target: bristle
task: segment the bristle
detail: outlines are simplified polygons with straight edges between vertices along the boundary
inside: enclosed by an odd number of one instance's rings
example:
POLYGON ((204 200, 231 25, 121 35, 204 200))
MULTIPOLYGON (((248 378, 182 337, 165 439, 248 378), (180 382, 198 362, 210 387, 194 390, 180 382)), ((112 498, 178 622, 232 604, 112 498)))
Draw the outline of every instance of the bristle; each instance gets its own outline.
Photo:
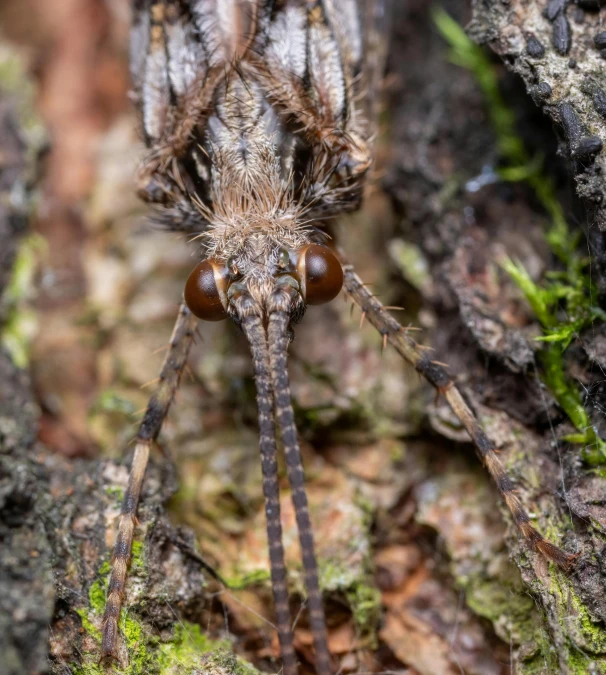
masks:
POLYGON ((366 288, 349 264, 344 264, 344 287, 371 323, 395 348, 402 357, 416 369, 418 373, 436 388, 437 393, 444 396, 455 414, 472 439, 484 464, 494 481, 512 515, 513 521, 532 549, 540 551, 546 558, 553 561, 566 571, 571 568, 576 556, 567 553, 545 539, 529 522, 529 517, 515 491, 514 485, 497 455, 495 447, 484 431, 442 363, 430 359, 426 349, 416 343, 373 295, 366 288))
POLYGON ((304 474, 291 400, 287 366, 288 328, 290 318, 287 311, 277 311, 270 314, 268 332, 269 352, 272 382, 276 401, 276 416, 283 442, 287 469, 299 534, 309 611, 311 630, 315 649, 316 669, 318 675, 328 675, 332 672, 330 654, 328 649, 324 609, 319 585, 318 570, 312 528, 304 482, 304 474))
POLYGON ((293 643, 285 561, 280 511, 279 489, 274 414, 274 400, 270 375, 269 360, 266 336, 260 318, 254 314, 243 319, 242 326, 249 343, 253 359, 257 396, 261 459, 265 502, 267 532, 270 564, 277 628, 284 675, 297 675, 297 659, 293 643))

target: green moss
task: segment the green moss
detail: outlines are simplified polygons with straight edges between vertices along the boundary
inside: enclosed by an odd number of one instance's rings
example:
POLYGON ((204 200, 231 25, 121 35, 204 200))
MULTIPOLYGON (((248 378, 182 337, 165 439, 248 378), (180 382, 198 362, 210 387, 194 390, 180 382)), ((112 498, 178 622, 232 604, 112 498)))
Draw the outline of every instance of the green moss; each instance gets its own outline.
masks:
POLYGON ((124 495, 124 491, 121 487, 113 486, 107 486, 105 489, 105 493, 111 498, 116 500, 119 504, 123 501, 124 495))
MULTIPOLYGON (((128 653, 128 666, 113 665, 110 671, 113 675, 186 675, 191 671, 199 672, 201 660, 207 654, 216 668, 223 668, 225 673, 237 675, 256 675, 258 671, 238 661, 227 649, 230 644, 226 641, 214 641, 203 635, 199 625, 180 622, 169 639, 163 642, 148 630, 134 615, 123 609, 119 624, 120 632, 128 653)), ((104 611, 108 579, 111 567, 107 560, 99 569, 99 577, 90 587, 88 597, 90 606, 77 610, 84 629, 93 642, 94 647, 88 652, 83 650, 81 663, 73 665, 74 675, 107 675, 108 671, 103 665, 98 663, 101 637, 100 622, 104 611)), ((134 541, 130 569, 140 575, 145 568, 144 544, 139 541, 134 541)))
POLYGON ((172 638, 159 646, 158 663, 162 675, 181 675, 186 669, 195 667, 200 665, 201 656, 215 649, 229 647, 229 643, 211 641, 207 636, 203 635, 198 624, 182 623, 176 626, 172 638))
MULTIPOLYGON (((223 667, 226 673, 237 675, 258 675, 258 671, 246 664, 242 663, 228 650, 230 644, 226 641, 214 641, 203 635, 199 625, 182 622, 176 626, 172 636, 165 642, 161 642, 156 638, 147 636, 143 625, 131 618, 121 621, 120 627, 129 653, 129 664, 125 668, 115 665, 111 668, 112 675, 185 675, 190 672, 198 672, 205 655, 209 657, 207 662, 217 667, 223 667)), ((84 663, 74 667, 74 675, 107 675, 108 670, 90 655, 84 655, 84 663)), ((92 630, 90 624, 86 618, 82 626, 99 641, 101 634, 93 625, 92 630)))
POLYGON ((577 597, 574 609, 578 612, 578 619, 587 648, 595 654, 600 654, 604 657, 606 654, 606 631, 603 624, 594 622, 591 618, 586 608, 577 597))
POLYGON ((14 363, 21 368, 25 368, 29 361, 29 347, 37 329, 36 314, 27 306, 34 293, 34 278, 42 255, 46 250, 46 241, 39 235, 32 235, 24 239, 20 244, 13 267, 12 276, 2 296, 2 303, 6 308, 6 319, 0 335, 0 343, 9 353, 14 363))
POLYGON ((101 632, 94 624, 89 618, 89 610, 85 608, 81 608, 76 610, 81 619, 84 630, 98 641, 100 642, 101 638, 101 632))
POLYGON ((535 636, 535 640, 530 647, 526 646, 525 653, 521 655, 517 665, 520 675, 547 675, 551 673, 555 673, 559 671, 556 653, 550 643, 549 636, 545 630, 541 629, 535 636))
POLYGON ((136 540, 132 543, 131 560, 130 566, 131 572, 139 571, 140 572, 145 569, 144 554, 144 543, 140 541, 136 540))
POLYGON ((240 574, 241 575, 235 574, 226 579, 225 580, 228 586, 232 590, 241 590, 253 585, 262 584, 266 584, 271 578, 270 570, 263 570, 259 569, 254 571, 240 574))
POLYGON ((589 463, 596 464, 606 462, 606 442, 598 436, 582 404, 579 390, 566 373, 564 352, 581 331, 597 321, 606 321, 606 312, 593 304, 596 293, 589 276, 590 260, 579 252, 579 235, 570 231, 563 209, 557 198, 551 179, 543 170, 543 163, 540 157, 531 158, 516 130, 515 115, 502 98, 495 69, 483 50, 472 42, 461 27, 443 10, 434 11, 434 20, 439 30, 451 47, 450 57, 453 62, 471 72, 476 80, 483 94, 503 165, 499 170, 500 179, 507 181, 525 181, 533 190, 549 217, 550 225, 546 233, 546 239, 559 263, 558 269, 547 273, 540 284, 535 284, 521 264, 505 259, 502 265, 524 294, 540 323, 544 334, 536 340, 544 343, 540 353, 543 381, 579 432, 569 436, 565 440, 584 445, 583 456, 589 463))
POLYGON ((371 585, 370 580, 367 578, 365 583, 357 583, 346 592, 346 598, 351 609, 358 632, 363 636, 370 639, 371 645, 376 646, 376 631, 381 612, 381 593, 377 588, 371 585))
POLYGON ((18 368, 26 368, 29 362, 29 349, 33 336, 36 331, 37 323, 36 316, 33 312, 22 309, 10 313, 0 335, 0 342, 10 355, 13 362, 18 368))
POLYGON ((99 615, 103 613, 105 605, 106 589, 107 582, 105 578, 103 581, 95 581, 91 586, 89 590, 89 606, 92 611, 99 615))
POLYGON ((99 664, 93 661, 76 666, 73 667, 73 671, 74 675, 106 675, 105 669, 99 664))
POLYGON ((359 634, 368 639, 373 645, 376 641, 376 630, 381 610, 381 594, 373 584, 373 580, 368 567, 361 571, 358 566, 349 567, 342 563, 331 561, 319 561, 320 585, 323 592, 338 593, 345 597, 353 616, 359 634))
MULTIPOLYGON (((526 639, 531 638, 529 643, 525 644, 519 656, 519 670, 522 675, 546 675, 553 672, 560 672, 562 665, 558 659, 558 654, 565 654, 567 674, 606 674, 606 630, 603 624, 592 620, 586 607, 567 582, 566 576, 551 564, 548 588, 552 598, 551 619, 563 624, 560 634, 564 636, 565 643, 559 645, 558 652, 553 648, 550 634, 543 623, 536 626, 534 631, 526 634, 526 639)), ((535 608, 534 613, 540 619, 542 618, 535 608)))
POLYGON ((494 624, 500 636, 506 641, 518 644, 533 635, 540 626, 540 620, 536 611, 534 601, 527 594, 523 593, 521 588, 516 588, 502 579, 493 579, 481 578, 474 580, 466 586, 465 593, 467 604, 475 613, 488 619, 494 624))
MULTIPOLYGON (((0 42, 0 96, 10 101, 19 123, 19 131, 26 144, 26 159, 24 172, 12 187, 10 195, 2 195, 9 207, 13 207, 24 216, 33 209, 34 200, 28 185, 38 153, 44 138, 44 132, 36 113, 33 81, 29 78, 24 64, 18 54, 6 44, 0 42)), ((17 367, 24 368, 28 365, 30 344, 37 330, 36 315, 26 303, 34 294, 34 278, 41 255, 46 249, 45 240, 39 235, 31 235, 22 241, 14 264, 12 277, 2 295, 1 301, 4 312, 4 324, 0 332, 0 344, 7 350, 17 367)))
MULTIPOLYGON (((202 658, 202 671, 208 675, 213 675, 220 673, 235 675, 260 675, 259 671, 239 659, 231 652, 224 650, 218 650, 202 658)), ((181 675, 183 671, 179 670, 174 672, 181 675)))
POLYGON ((580 392, 565 372, 564 350, 578 333, 597 319, 603 319, 604 312, 589 305, 589 299, 593 292, 590 284, 581 271, 569 271, 558 275, 540 285, 535 283, 521 264, 505 259, 502 265, 523 292, 544 330, 544 336, 538 339, 546 343, 540 353, 543 380, 577 430, 577 434, 566 436, 567 441, 583 444, 583 457, 592 464, 599 464, 606 461, 606 442, 598 436, 582 403, 580 392), (564 276, 564 281, 559 280, 564 276))
MULTIPOLYGON (((90 653, 83 653, 83 662, 76 667, 74 672, 78 675, 93 675, 106 672, 97 665, 101 632, 98 627, 105 608, 107 587, 111 570, 111 564, 107 560, 100 566, 98 579, 90 585, 88 596, 89 604, 88 608, 78 610, 84 630, 94 639, 95 649, 90 653)), ((149 673, 157 673, 155 650, 153 648, 155 640, 147 634, 143 625, 131 614, 123 608, 119 623, 120 631, 127 649, 129 662, 125 668, 117 667, 112 668, 115 675, 143 675, 149 673)), ((131 574, 141 576, 144 566, 144 544, 139 541, 134 541, 130 568, 131 574)))
POLYGON ((34 285, 34 277, 41 254, 47 250, 46 240, 40 235, 35 234, 27 237, 21 242, 13 268, 12 276, 6 288, 4 296, 4 300, 10 303, 16 303, 31 296, 34 285))
POLYGON ((28 148, 28 153, 31 157, 35 156, 45 137, 45 131, 38 116, 35 103, 36 99, 36 89, 33 79, 29 76, 25 64, 16 51, 6 44, 0 42, 0 95, 7 96, 16 104, 20 126, 25 134, 28 148))
POLYGON ((604 663, 595 661, 591 656, 585 654, 580 651, 570 651, 567 662, 569 675, 602 675, 606 672, 604 663))
MULTIPOLYGON (((492 622, 498 635, 506 642, 515 645, 523 644, 517 663, 520 673, 524 675, 544 675, 560 671, 560 665, 542 614, 533 600, 522 588, 521 580, 513 567, 516 576, 511 578, 488 578, 481 577, 457 580, 464 586, 467 604, 475 613, 488 619, 492 622)), ((566 653, 566 663, 570 673, 606 673, 606 629, 603 624, 593 621, 582 601, 567 584, 565 575, 551 564, 549 587, 554 602, 552 615, 566 626, 562 632, 566 637, 566 645, 560 647, 559 654, 566 653)))
POLYGON ((554 572, 550 589, 558 606, 558 615, 566 624, 567 633, 571 642, 571 653, 579 650, 583 652, 601 656, 601 660, 606 666, 606 628, 603 623, 599 623, 592 620, 586 607, 581 599, 568 584, 564 583, 564 579, 561 572, 554 572))
POLYGON ((111 571, 111 565, 110 561, 106 560, 102 564, 99 570, 99 575, 102 576, 107 577, 111 571))
MULTIPOLYGON (((376 646, 377 642, 376 633, 381 613, 381 594, 374 584, 373 567, 370 544, 363 560, 351 565, 347 564, 348 555, 342 560, 319 560, 319 581, 321 590, 326 593, 337 593, 344 597, 352 613, 358 634, 367 640, 370 646, 376 646)), ((356 535, 369 539, 372 524, 376 508, 374 504, 360 492, 355 496, 355 506, 360 509, 362 534, 356 535)), ((354 547, 358 546, 359 541, 353 543, 354 547)), ((354 551, 350 552, 355 555, 354 551)))
POLYGON ((467 577, 458 576, 457 581, 464 590, 467 605, 474 613, 487 619, 491 622, 498 636, 506 643, 516 647, 522 645, 517 662, 521 673, 536 675, 558 672, 556 657, 545 628, 544 618, 536 603, 524 588, 519 572, 514 566, 508 564, 504 567, 498 565, 500 572, 494 576, 487 576, 484 569, 467 577))

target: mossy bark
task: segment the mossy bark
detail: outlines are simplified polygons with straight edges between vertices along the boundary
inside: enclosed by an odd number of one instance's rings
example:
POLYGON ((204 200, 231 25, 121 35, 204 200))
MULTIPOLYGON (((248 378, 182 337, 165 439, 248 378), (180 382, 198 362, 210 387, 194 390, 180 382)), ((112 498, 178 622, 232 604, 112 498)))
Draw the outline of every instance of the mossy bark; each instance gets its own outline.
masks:
MULTIPOLYGON (((46 481, 33 460, 36 431, 37 408, 34 402, 27 373, 16 369, 6 351, 0 349, 0 643, 0 661, 7 673, 17 673, 43 671, 47 652, 47 627, 52 617, 54 593, 50 560, 52 553, 44 526, 35 512, 36 495, 46 481)), ((9 285, 20 238, 27 226, 27 216, 22 204, 13 195, 25 192, 26 160, 26 145, 20 131, 14 101, 0 97, 0 145, 2 149, 2 163, 0 167, 0 298, 4 298, 3 290, 9 285)), ((0 305, 0 327, 13 309, 4 300, 0 305)))
MULTIPOLYGON (((539 344, 532 339, 540 333, 540 324, 501 268, 504 254, 520 261, 536 280, 559 266, 545 239, 550 222, 530 189, 519 183, 502 183, 497 175, 501 156, 482 91, 469 72, 448 63, 423 2, 411 2, 399 10, 392 66, 400 77, 391 106, 396 160, 386 183, 401 217, 402 235, 422 252, 432 281, 418 287, 425 302, 433 305, 439 318, 431 334, 438 360, 449 363, 519 486, 519 495, 543 534, 578 556, 573 570, 566 575, 531 552, 511 527, 506 544, 519 571, 495 565, 498 555, 483 564, 446 530, 442 530, 451 558, 451 570, 471 609, 491 620, 499 636, 516 646, 515 666, 520 673, 606 673, 606 516, 603 507, 606 484, 602 468, 595 470, 583 462, 583 447, 562 440, 574 430, 547 387, 542 385, 539 344), (422 64, 414 55, 424 52, 422 64)), ((566 188, 566 169, 571 173, 590 217, 589 240, 599 253, 606 214, 606 155, 595 140, 596 151, 580 157, 589 137, 606 142, 606 125, 596 103, 596 91, 605 84, 606 63, 592 41, 599 28, 598 12, 587 12, 581 23, 577 8, 562 1, 559 11, 572 25, 572 45, 566 55, 557 51, 552 22, 541 13, 548 3, 477 1, 470 29, 472 37, 489 43, 515 73, 520 74, 530 96, 523 93, 519 80, 500 71, 500 87, 507 105, 515 114, 520 137, 532 155, 543 154, 548 178, 556 184, 573 230, 587 220, 580 204, 570 203, 566 188), (532 98, 543 107, 563 134, 560 151, 568 161, 564 164, 555 154, 556 144, 548 126, 533 110, 532 98), (540 56, 529 56, 528 40, 534 36, 545 48, 540 56), (575 130, 566 120, 570 107, 576 117, 575 130)), ((580 345, 601 330, 597 321, 565 355, 566 371, 589 390, 600 376, 600 364, 588 358, 580 345)), ((431 416, 435 429, 460 440, 449 411, 438 403, 431 416)), ((463 25, 468 19, 463 3, 449 2, 445 7, 463 25)), ((599 427, 601 417, 594 413, 591 421, 599 427)), ((583 398, 590 411, 595 399, 583 398)), ((441 529, 435 515, 427 521, 441 529)), ((400 305, 404 300, 397 296, 389 301, 400 305)))

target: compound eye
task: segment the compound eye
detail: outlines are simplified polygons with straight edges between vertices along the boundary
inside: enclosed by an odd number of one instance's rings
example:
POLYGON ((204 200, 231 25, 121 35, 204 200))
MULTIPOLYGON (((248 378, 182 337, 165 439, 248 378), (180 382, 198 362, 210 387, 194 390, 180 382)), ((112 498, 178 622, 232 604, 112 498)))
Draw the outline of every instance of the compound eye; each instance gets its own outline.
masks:
POLYGON ((196 266, 187 279, 184 292, 184 299, 191 312, 200 319, 208 321, 218 321, 224 319, 227 315, 222 302, 219 288, 224 282, 227 271, 223 264, 213 259, 209 259, 201 262, 196 266))
POLYGON ((317 244, 310 244, 301 250, 297 267, 299 274, 304 286, 304 296, 306 304, 317 305, 327 303, 337 296, 343 286, 343 273, 341 265, 332 251, 325 246, 317 244))

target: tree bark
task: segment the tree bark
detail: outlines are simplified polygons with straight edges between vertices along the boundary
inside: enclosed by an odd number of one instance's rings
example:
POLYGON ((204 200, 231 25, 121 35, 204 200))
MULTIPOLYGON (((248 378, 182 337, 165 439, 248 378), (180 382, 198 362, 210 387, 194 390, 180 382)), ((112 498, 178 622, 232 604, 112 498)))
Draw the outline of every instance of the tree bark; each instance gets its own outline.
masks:
MULTIPOLYGON (((520 260, 536 282, 559 267, 545 239, 549 218, 528 185, 498 180, 500 153, 483 94, 470 73, 451 62, 425 0, 396 4, 387 88, 386 133, 377 146, 382 176, 365 212, 342 227, 340 241, 386 304, 408 308, 399 318, 425 329, 418 341, 433 345, 436 360, 446 362, 497 446, 537 529, 578 558, 571 574, 564 574, 525 546, 451 412, 388 350, 381 356, 381 339, 337 303, 313 310, 297 329, 290 370, 326 600, 331 650, 345 672, 403 670, 424 674, 606 673, 605 472, 582 461, 582 447, 562 440, 575 429, 541 380, 538 320, 501 264, 504 255, 520 260)), ((47 104, 45 113, 55 130, 45 197, 57 211, 38 225, 59 261, 53 273, 70 263, 66 305, 42 293, 37 307, 44 329, 33 345, 32 378, 3 352, 0 356, 0 537, 0 661, 11 673, 98 674, 99 631, 112 537, 127 476, 128 458, 113 459, 133 436, 133 412, 146 404, 142 386, 158 374, 151 354, 167 340, 183 282, 193 263, 188 252, 140 227, 131 185, 134 117, 126 118, 115 72, 125 73, 126 21, 112 25, 103 2, 57 2, 64 19, 52 25, 63 44, 80 45, 89 58, 65 58, 84 102, 77 111, 47 104), (117 36, 123 60, 107 61, 106 31, 117 36), (98 157, 82 145, 83 127, 102 151, 98 157), (98 119, 99 102, 108 100, 104 131, 98 119), (77 198, 71 168, 80 162, 77 198), (109 72, 111 84, 94 78, 109 72)), ((166 510, 178 482, 173 464, 156 454, 146 477, 124 612, 119 673, 241 673, 240 665, 214 642, 228 634, 236 650, 266 671, 278 663, 271 614, 251 367, 245 343, 230 325, 203 326, 204 342, 192 351, 192 375, 159 441, 175 458, 181 490, 166 510), (208 560, 240 591, 225 592, 204 566, 208 560)), ((593 42, 599 14, 588 11, 580 24, 579 5, 548 3, 553 19, 542 17, 539 2, 475 2, 471 34, 494 47, 514 76, 494 60, 502 92, 530 155, 543 154, 546 173, 565 206, 570 228, 589 235, 598 275, 603 247, 604 191, 604 124, 600 106, 604 72, 593 42), (570 175, 592 221, 568 188, 570 175), (550 120, 561 126, 560 155, 550 120), (569 53, 562 54, 568 28, 572 35, 569 53)), ((566 350, 567 374, 591 393, 584 402, 602 434, 604 330, 597 322, 566 350)), ((14 114, 8 101, 2 105, 2 196, 19 194, 26 170, 14 114)), ((0 199, 0 282, 6 287, 27 215, 11 199, 0 199)), ((48 76, 63 55, 41 40, 34 47, 44 94, 63 104, 72 95, 65 76, 48 76)), ((294 615, 300 611, 301 586, 296 546, 287 546, 294 615)), ((296 642, 306 674, 314 669, 310 638, 304 618, 297 623, 296 642)), ((445 7, 463 25, 469 20, 468 2, 450 0, 445 7)), ((287 493, 283 505, 286 540, 296 539, 287 493)), ((33 24, 49 9, 31 0, 33 24)), ((9 306, 1 305, 3 322, 10 321, 9 306)))
POLYGON ((574 2, 558 0, 549 3, 516 1, 504 3, 493 0, 473 0, 473 19, 468 28, 470 36, 480 44, 488 44, 503 60, 507 67, 521 77, 528 93, 542 110, 553 122, 559 136, 559 154, 566 159, 578 195, 584 202, 587 212, 591 250, 598 273, 601 292, 605 291, 606 237, 606 58, 604 28, 604 3, 599 0, 574 2))
MULTIPOLYGON (((518 486, 520 496, 542 532, 578 556, 572 573, 564 574, 531 553, 513 529, 508 530, 507 547, 539 612, 517 613, 496 591, 489 563, 483 568, 445 529, 443 533, 452 559, 451 568, 471 607, 492 620, 498 635, 520 647, 515 658, 516 672, 549 673, 606 672, 606 598, 604 476, 581 461, 582 447, 568 444, 562 438, 574 430, 547 388, 541 385, 536 342, 532 338, 540 333, 539 325, 500 266, 504 254, 519 261, 537 278, 557 266, 544 239, 548 223, 530 190, 519 184, 505 184, 489 177, 500 158, 480 91, 469 72, 448 64, 423 3, 409 2, 401 9, 391 66, 401 79, 393 102, 395 162, 387 184, 402 219, 402 233, 425 253, 431 279, 419 288, 425 301, 433 305, 438 320, 431 334, 438 359, 452 366, 518 486)), ((594 41, 605 11, 586 11, 565 2, 483 2, 473 2, 473 19, 468 30, 473 39, 489 44, 520 79, 502 74, 499 82, 507 105, 516 112, 519 134, 533 153, 545 155, 545 167, 567 209, 570 227, 588 235, 596 261, 594 269, 598 282, 605 223, 606 168, 606 126, 601 106, 606 64, 594 41), (587 210, 570 200, 565 177, 568 169, 587 210), (558 155, 546 121, 550 117, 559 133, 558 155), (549 117, 543 119, 532 110, 532 99, 549 117), (564 25, 571 36, 571 46, 558 32, 564 25), (553 19, 545 18, 543 10, 556 13, 553 19)), ((602 340, 603 328, 597 321, 567 352, 567 366, 575 384, 589 391, 602 376, 603 359, 594 348, 592 359, 581 347, 602 340)), ((455 438, 447 412, 439 402, 432 415, 435 428, 455 438)), ((461 23, 466 20, 463 3, 446 4, 461 23)), ((602 414, 594 414, 593 421, 603 431, 602 414)), ((588 395, 584 400, 590 409, 599 402, 588 395)))

